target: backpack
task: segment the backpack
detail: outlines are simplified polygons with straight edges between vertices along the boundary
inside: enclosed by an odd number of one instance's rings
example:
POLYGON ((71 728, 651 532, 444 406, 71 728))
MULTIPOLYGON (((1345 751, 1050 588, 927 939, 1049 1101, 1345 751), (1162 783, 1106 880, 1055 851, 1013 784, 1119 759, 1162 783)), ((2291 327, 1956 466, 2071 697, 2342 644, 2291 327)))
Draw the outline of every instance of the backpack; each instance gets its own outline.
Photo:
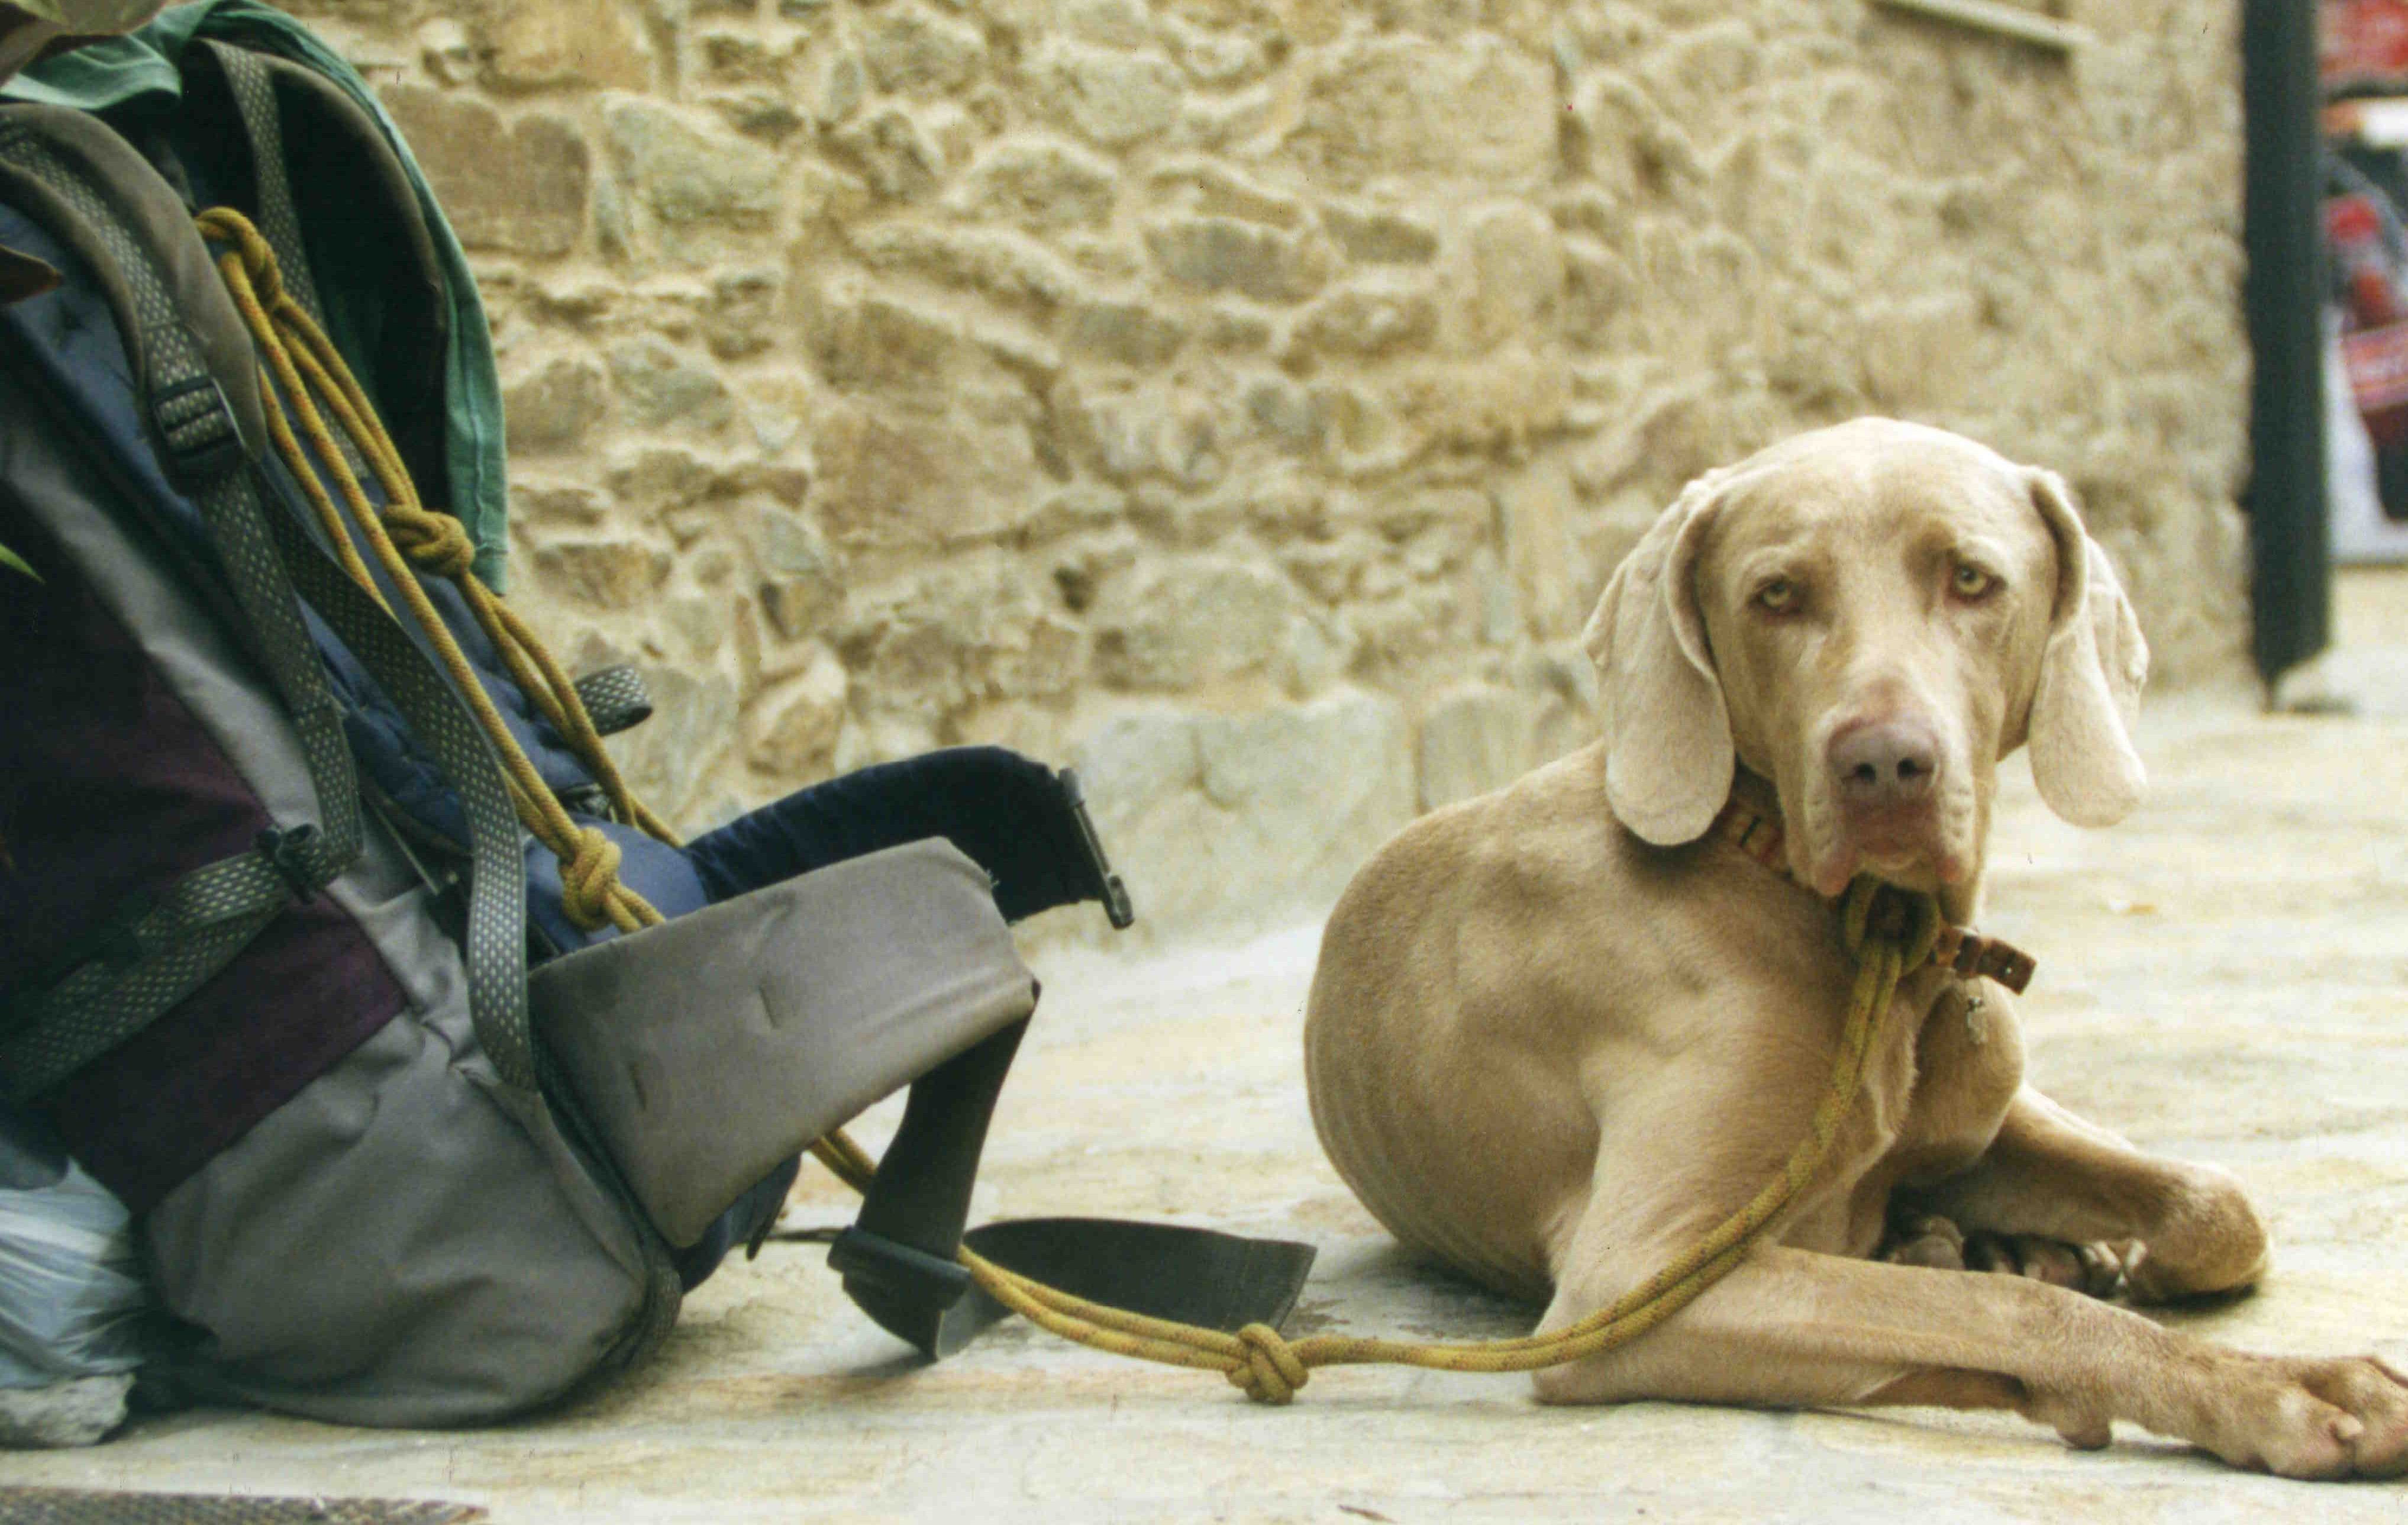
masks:
POLYGON ((0 573, 0 1112, 44 1127, 128 1211, 166 1331, 144 1368, 157 1390, 378 1426, 479 1423, 555 1401, 643 1360, 673 1324, 681 1292, 772 1220, 807 1145, 867 1192, 862 1215, 829 1257, 866 1312, 932 1356, 956 1348, 1003 1311, 969 1291, 963 1245, 1101 1296, 1236 1327, 1285 1316, 1312 1251, 1153 1226, 1054 1222, 963 1228, 987 1118, 1037 995, 1005 922, 1083 899, 1132 919, 1070 777, 996 748, 957 749, 849 774, 679 846, 630 798, 597 741, 647 712, 639 683, 624 669, 568 683, 478 576, 479 543, 457 517, 417 504, 413 482, 459 490, 480 448, 461 390, 491 360, 464 268, 392 125, 332 56, 235 4, 185 7, 162 21, 180 88, 97 115, 53 104, 0 104, 0 245, 54 268, 56 288, 0 309, 0 541, 25 568, 0 573), (875 1168, 836 1130, 848 1116, 909 1083, 904 1126, 875 1168))

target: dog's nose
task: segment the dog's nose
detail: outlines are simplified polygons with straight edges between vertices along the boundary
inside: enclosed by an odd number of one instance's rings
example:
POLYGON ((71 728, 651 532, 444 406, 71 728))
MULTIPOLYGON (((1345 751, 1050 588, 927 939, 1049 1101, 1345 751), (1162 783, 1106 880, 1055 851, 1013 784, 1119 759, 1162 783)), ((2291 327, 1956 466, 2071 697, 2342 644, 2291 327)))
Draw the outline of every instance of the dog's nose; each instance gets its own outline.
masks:
POLYGON ((1914 804, 1930 795, 1938 769, 1938 741, 1928 727, 1913 721, 1900 720, 1865 724, 1845 728, 1832 739, 1826 755, 1842 802, 1854 808, 1878 808, 1914 804))

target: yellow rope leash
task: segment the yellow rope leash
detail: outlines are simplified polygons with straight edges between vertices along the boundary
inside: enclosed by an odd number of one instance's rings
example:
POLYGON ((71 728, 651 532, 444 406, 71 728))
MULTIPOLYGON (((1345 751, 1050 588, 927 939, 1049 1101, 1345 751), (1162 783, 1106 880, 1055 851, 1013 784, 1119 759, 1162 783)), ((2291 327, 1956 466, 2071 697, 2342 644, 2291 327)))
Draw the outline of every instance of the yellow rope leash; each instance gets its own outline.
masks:
MULTIPOLYGON (((284 289, 267 242, 242 215, 222 207, 200 214, 199 228, 229 248, 218 266, 261 352, 270 439, 311 505, 348 573, 373 595, 378 590, 338 508, 308 459, 314 454, 505 764, 522 822, 562 863, 567 914, 588 929, 609 922, 625 932, 661 923, 661 914, 616 878, 620 849, 598 830, 579 827, 541 782, 410 569, 411 565, 455 583, 514 677, 596 776, 619 818, 668 842, 674 834, 633 797, 605 751, 575 688, 535 634, 469 571, 474 549, 456 518, 425 510, 373 406, 323 331, 284 289), (381 485, 388 500, 381 511, 367 496, 321 404, 381 485)), ((1874 1036, 1903 974, 1928 960, 1942 928, 1936 901, 1858 878, 1842 902, 1842 934, 1857 971, 1829 1086, 1783 1168, 1746 1203, 1654 1275, 1607 1307, 1554 1332, 1487 1342, 1426 1343, 1321 1334, 1292 1342, 1260 1322, 1233 1333, 1151 1317, 1082 1299, 996 1264, 964 1245, 957 1256, 978 1286, 1000 1303, 1056 1335, 1111 1353, 1221 1374, 1254 1401, 1286 1404, 1317 1367, 1377 1363, 1469 1373, 1526 1372, 1576 1361, 1626 1345, 1678 1312, 1727 1273, 1818 1173, 1861 1087, 1874 1036)), ((854 1190, 867 1190, 877 1164, 839 1129, 812 1144, 812 1155, 854 1190)))

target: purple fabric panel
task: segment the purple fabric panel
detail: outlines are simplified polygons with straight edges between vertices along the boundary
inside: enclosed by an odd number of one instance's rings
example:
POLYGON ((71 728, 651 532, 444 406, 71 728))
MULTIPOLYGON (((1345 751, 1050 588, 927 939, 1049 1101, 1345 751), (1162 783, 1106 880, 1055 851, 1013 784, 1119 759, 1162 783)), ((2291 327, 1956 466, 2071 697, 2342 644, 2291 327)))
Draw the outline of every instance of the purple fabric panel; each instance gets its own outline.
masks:
POLYGON ((72 1155, 136 1213, 141 1213, 312 1080, 335 1065, 401 1010, 404 996, 358 927, 328 899, 321 897, 271 923, 237 960, 150 1027, 53 1089, 41 1101, 72 1155))
MULTIPOLYGON (((0 540, 40 571, 39 584, 0 568, 0 996, 40 972, 138 891, 158 889, 186 871, 250 848, 269 819, 240 774, 45 533, 0 496, 0 540)), ((399 1012, 404 995, 358 926, 323 896, 278 918, 240 958, 142 1032, 38 1100, 79 1160, 137 1212, 145 1208, 399 1012)))

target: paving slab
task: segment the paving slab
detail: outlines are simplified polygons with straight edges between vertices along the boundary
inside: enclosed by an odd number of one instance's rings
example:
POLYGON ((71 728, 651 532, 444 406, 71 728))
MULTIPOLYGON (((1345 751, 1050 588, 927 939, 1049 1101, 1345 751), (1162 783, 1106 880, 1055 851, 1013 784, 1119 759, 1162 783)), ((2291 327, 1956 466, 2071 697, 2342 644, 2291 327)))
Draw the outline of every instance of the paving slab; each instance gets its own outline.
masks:
MULTIPOLYGON (((378 1432, 216 1410, 146 1420, 98 1450, 0 1458, 0 1481, 97 1488, 401 1496, 482 1503, 498 1521, 1235 1521, 1830 1520, 1904 1516, 1951 1521, 2408 1520, 2408 1485, 2304 1486, 2245 1475, 2127 1429, 2105 1453, 2078 1453, 2020 1420, 1929 1412, 1765 1413, 1652 1403, 1584 1411, 1538 1407, 1524 1379, 1360 1369, 1325 1370, 1290 1409, 1255 1407, 1214 1375, 1142 1366, 1062 1344, 1014 1320, 947 1363, 924 1366, 852 1310, 815 1242, 778 1242, 700 1289, 661 1359, 613 1391, 567 1411, 489 1431, 446 1434, 378 1432)), ((2243 1347, 2408 1359, 2408 703, 2362 706, 2356 718, 2268 715, 2229 692, 2177 696, 2144 723, 2154 797, 2119 828, 2080 832, 2047 816, 2020 761, 2008 765, 1985 927, 2040 957, 2027 1012, 2032 1072, 2045 1090, 2151 1148, 2221 1162, 2245 1181, 2274 1228, 2275 1271, 2257 1296, 2171 1321, 2243 1347)), ((1298 1029, 1319 930, 1307 925, 1239 944, 1123 955, 1079 945, 1038 949, 1047 997, 996 1122, 977 1216, 1075 1213, 1146 1216, 1312 1240, 1323 1252, 1292 1329, 1468 1336, 1521 1333, 1534 1316, 1401 1253, 1349 1196, 1317 1151, 1302 1086, 1298 1029)), ((803 1230, 845 1220, 843 1191, 810 1170, 784 1223, 803 1230)), ((2406 580, 2377 591, 2381 610, 2408 613, 2406 580)), ((892 1128, 891 1104, 857 1130, 874 1144, 892 1128)))

